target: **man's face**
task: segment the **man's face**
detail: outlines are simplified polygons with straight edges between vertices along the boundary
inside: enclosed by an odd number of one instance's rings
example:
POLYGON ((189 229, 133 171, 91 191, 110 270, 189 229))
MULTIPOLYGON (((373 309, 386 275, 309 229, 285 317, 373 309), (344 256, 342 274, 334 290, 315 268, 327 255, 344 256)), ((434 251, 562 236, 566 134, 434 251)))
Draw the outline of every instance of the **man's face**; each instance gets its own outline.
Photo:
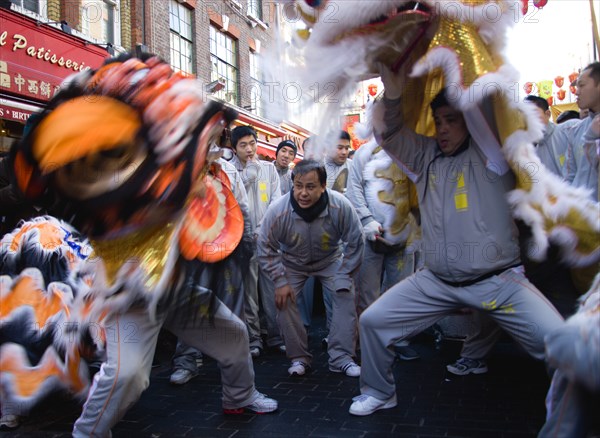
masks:
POLYGON ((320 198, 326 189, 326 186, 320 184, 317 172, 318 171, 314 170, 302 175, 295 175, 293 183, 293 194, 294 198, 301 208, 308 208, 314 205, 320 198))
POLYGON ((344 139, 339 139, 336 149, 331 157, 335 164, 342 166, 347 160, 349 155, 350 147, 350 140, 344 139))
POLYGON ((276 163, 279 168, 285 168, 289 167, 289 165, 294 159, 296 154, 292 148, 288 146, 284 146, 278 151, 276 159, 276 163))
POLYGON ((447 105, 439 108, 434 111, 434 119, 436 130, 436 139, 442 152, 447 156, 452 155, 462 144, 468 135, 468 131, 462 113, 458 110, 447 105))
POLYGON ((248 135, 239 139, 236 145, 235 150, 238 158, 242 164, 246 164, 248 161, 252 161, 256 154, 257 147, 257 143, 253 135, 248 135))
POLYGON ((576 93, 578 106, 582 109, 588 109, 596 113, 600 112, 600 83, 595 83, 593 78, 590 75, 590 70, 585 70, 579 75, 576 93))

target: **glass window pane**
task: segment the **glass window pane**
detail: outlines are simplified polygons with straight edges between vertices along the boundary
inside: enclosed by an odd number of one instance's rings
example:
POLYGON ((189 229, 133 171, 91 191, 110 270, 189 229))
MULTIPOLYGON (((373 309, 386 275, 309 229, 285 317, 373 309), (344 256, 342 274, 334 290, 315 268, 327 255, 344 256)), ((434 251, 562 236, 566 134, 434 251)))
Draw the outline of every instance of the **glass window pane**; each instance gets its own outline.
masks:
POLYGON ((193 55, 194 51, 193 46, 192 11, 181 4, 174 0, 170 0, 169 4, 170 14, 170 23, 171 33, 170 37, 171 57, 171 64, 174 69, 182 71, 191 74, 193 73, 193 55))
POLYGON ((39 1, 37 0, 23 0, 22 6, 26 9, 33 12, 38 13, 40 13, 39 6, 39 1))

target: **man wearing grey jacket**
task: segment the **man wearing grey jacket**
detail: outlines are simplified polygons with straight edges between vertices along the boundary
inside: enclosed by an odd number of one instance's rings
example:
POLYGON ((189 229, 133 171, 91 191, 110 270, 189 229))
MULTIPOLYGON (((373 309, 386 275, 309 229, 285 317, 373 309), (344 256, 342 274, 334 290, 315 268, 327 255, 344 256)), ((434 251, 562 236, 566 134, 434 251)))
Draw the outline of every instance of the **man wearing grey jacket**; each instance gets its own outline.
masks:
POLYGON ((304 375, 310 366, 312 357, 308 350, 307 332, 302 322, 296 302, 307 279, 312 276, 319 278, 323 285, 333 292, 333 312, 328 347, 330 371, 356 377, 360 375, 360 368, 354 361, 356 338, 356 314, 354 296, 353 278, 361 262, 364 244, 361 224, 353 207, 343 195, 326 188, 326 172, 323 164, 313 160, 305 160, 297 164, 292 174, 293 189, 270 206, 263 219, 258 238, 258 257, 262 268, 275 284, 275 300, 277 308, 277 318, 284 340, 288 357, 293 362, 288 370, 290 375, 304 375))
POLYGON ((562 317, 548 301, 526 278, 521 264, 517 228, 512 218, 505 194, 515 186, 514 178, 502 158, 476 141, 469 131, 466 116, 473 116, 453 107, 442 91, 431 103, 436 132, 435 138, 419 135, 403 124, 401 89, 397 88, 389 70, 383 70, 382 77, 387 90, 383 102, 385 113, 385 127, 380 132, 384 147, 417 186, 422 222, 425 268, 397 284, 385 293, 362 314, 360 320, 360 341, 362 352, 361 395, 355 398, 349 410, 350 414, 362 416, 398 405, 393 371, 394 353, 390 346, 422 331, 449 313, 464 306, 483 311, 524 347, 529 354, 540 360, 544 358, 544 336, 564 323, 562 317))
MULTIPOLYGON (((235 153, 231 162, 239 173, 247 193, 250 224, 255 235, 269 205, 281 196, 280 181, 275 166, 270 162, 259 160, 257 152, 258 140, 256 131, 251 126, 239 126, 231 131, 231 143, 235 153)), ((263 346, 261 334, 261 329, 267 331, 266 346, 283 351, 283 344, 275 318, 276 311, 273 298, 273 284, 259 267, 257 258, 254 254, 249 261, 249 268, 244 279, 246 321, 250 339, 250 352, 253 358, 259 356, 263 346), (264 317, 265 324, 261 327, 261 316, 264 317), (258 313, 262 309, 262 316, 258 313)))

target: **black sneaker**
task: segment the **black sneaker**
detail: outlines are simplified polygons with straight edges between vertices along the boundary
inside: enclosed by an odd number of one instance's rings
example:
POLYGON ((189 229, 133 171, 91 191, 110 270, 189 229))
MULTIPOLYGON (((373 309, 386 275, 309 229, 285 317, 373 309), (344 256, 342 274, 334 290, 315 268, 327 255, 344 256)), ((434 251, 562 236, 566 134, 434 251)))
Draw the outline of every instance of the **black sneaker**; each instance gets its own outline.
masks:
POLYGON ((458 375, 479 374, 483 374, 488 372, 488 368, 486 362, 482 360, 472 359, 460 357, 454 364, 447 365, 447 370, 453 374, 458 375))

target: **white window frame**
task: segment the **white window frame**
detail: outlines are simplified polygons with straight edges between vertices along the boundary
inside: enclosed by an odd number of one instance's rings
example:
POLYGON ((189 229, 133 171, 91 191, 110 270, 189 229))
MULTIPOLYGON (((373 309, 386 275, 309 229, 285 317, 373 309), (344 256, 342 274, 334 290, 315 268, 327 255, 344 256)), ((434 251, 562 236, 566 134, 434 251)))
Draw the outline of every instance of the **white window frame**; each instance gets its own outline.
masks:
POLYGON ((121 46, 120 9, 119 2, 115 0, 92 0, 86 4, 81 3, 81 11, 80 15, 81 23, 81 33, 87 38, 100 43, 110 43, 114 46, 121 46), (96 38, 90 34, 89 21, 86 16, 89 5, 95 3, 100 3, 107 6, 110 9, 112 9, 112 36, 114 41, 110 41, 96 38))
POLYGON ((250 60, 250 74, 252 85, 250 89, 250 97, 252 109, 252 112, 263 118, 266 117, 265 108, 263 104, 264 100, 262 94, 264 90, 264 81, 262 77, 261 63, 261 59, 259 54, 252 50, 249 51, 250 60), (258 89, 260 93, 257 100, 254 94, 254 89, 258 89))
POLYGON ((263 4, 262 0, 247 0, 247 16, 248 16, 262 22, 263 18, 263 4))
POLYGON ((42 17, 43 18, 47 18, 48 14, 47 13, 47 0, 37 0, 38 8, 39 12, 32 11, 28 9, 26 9, 23 5, 24 0, 11 0, 11 8, 19 12, 34 18, 42 17))
POLYGON ((194 18, 193 11, 185 7, 178 0, 170 0, 169 7, 169 20, 170 38, 169 42, 170 54, 170 63, 172 68, 176 71, 181 71, 188 74, 194 74, 195 69, 194 62, 194 29, 193 22, 194 18), (178 11, 185 10, 189 19, 189 23, 182 19, 178 11), (189 51, 189 57, 186 56, 181 47, 182 42, 189 51), (173 18, 177 19, 177 29, 171 26, 173 18), (181 32, 181 26, 190 24, 186 29, 187 32, 181 32), (172 12, 172 8, 177 8, 178 12, 176 16, 172 12), (186 60, 187 66, 183 66, 183 60, 186 60))
POLYGON ((225 83, 224 89, 214 93, 216 97, 234 105, 239 106, 241 100, 240 91, 240 69, 238 55, 239 57, 239 41, 222 32, 214 26, 210 24, 209 50, 211 61, 211 81, 220 79, 224 79, 225 83), (235 78, 224 76, 219 73, 219 67, 226 69, 231 68, 234 72, 235 78), (231 50, 225 46, 218 44, 218 39, 222 39, 226 41, 231 41, 231 50), (221 55, 231 55, 229 60, 221 55), (214 33, 215 39, 212 36, 214 33))

